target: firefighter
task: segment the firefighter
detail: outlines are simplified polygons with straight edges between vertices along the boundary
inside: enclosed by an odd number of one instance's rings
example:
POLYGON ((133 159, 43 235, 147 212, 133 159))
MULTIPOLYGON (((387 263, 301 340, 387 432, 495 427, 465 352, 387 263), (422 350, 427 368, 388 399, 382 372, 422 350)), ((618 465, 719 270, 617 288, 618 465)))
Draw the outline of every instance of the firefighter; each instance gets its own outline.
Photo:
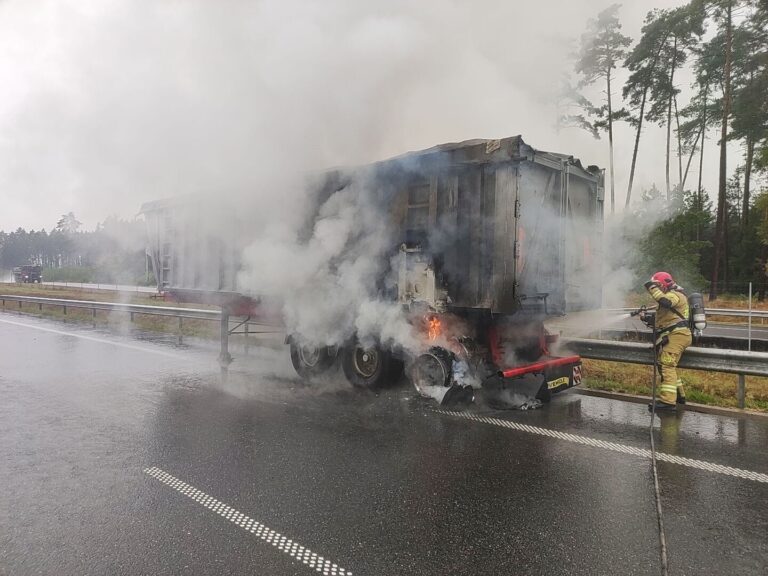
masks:
POLYGON ((690 312, 687 298, 681 287, 677 285, 670 274, 666 272, 657 272, 652 276, 650 281, 645 283, 645 287, 658 304, 656 316, 657 339, 655 343, 658 363, 661 375, 661 382, 656 403, 656 410, 675 410, 675 403, 685 404, 685 394, 682 382, 678 376, 676 368, 684 351, 692 342, 692 335, 689 325, 690 312))

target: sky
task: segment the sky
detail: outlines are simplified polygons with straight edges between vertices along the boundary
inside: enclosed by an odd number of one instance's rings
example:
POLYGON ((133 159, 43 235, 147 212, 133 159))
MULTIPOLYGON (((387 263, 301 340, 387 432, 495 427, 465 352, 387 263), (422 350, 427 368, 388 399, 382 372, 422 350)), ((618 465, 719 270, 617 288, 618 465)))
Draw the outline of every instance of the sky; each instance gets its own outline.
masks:
MULTIPOLYGON (((257 223, 284 216, 292 210, 286 188, 298 186, 303 174, 329 167, 364 163, 446 142, 520 135, 535 148, 572 154, 586 163, 608 167, 607 142, 573 128, 557 129, 555 104, 562 73, 572 66, 568 58, 587 21, 613 2, 598 0, 523 3, 504 1, 439 0, 370 2, 351 0, 210 1, 206 0, 4 0, 0 8, 0 230, 52 228, 62 213, 73 211, 88 230, 111 215, 133 219, 143 202, 191 193, 236 199, 257 223)), ((664 182, 664 130, 650 127, 642 139, 635 190, 664 182)), ((616 190, 619 205, 623 205, 632 150, 633 130, 622 124, 616 130, 616 190)), ((638 39, 645 12, 655 7, 673 7, 682 1, 625 2, 620 12, 625 34, 638 39)), ((716 149, 710 145, 704 176, 705 187, 715 189, 717 176, 716 149)))

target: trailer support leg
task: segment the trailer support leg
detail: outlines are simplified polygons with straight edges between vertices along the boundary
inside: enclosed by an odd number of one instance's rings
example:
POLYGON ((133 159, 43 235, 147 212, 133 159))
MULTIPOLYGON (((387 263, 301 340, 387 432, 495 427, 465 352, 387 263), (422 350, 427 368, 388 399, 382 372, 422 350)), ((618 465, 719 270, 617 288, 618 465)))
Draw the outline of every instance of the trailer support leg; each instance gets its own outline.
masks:
POLYGON ((229 344, 229 311, 223 307, 221 316, 220 333, 220 349, 219 362, 221 370, 222 380, 225 381, 228 375, 228 368, 232 361, 232 357, 229 352, 228 348, 229 344))

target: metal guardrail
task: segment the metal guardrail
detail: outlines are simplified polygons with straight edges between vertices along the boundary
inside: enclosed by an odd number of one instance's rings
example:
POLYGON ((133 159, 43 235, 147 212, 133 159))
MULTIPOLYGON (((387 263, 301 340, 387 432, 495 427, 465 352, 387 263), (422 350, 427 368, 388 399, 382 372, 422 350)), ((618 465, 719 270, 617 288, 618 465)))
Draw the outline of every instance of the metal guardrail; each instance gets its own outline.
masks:
POLYGON ((10 295, 0 295, 0 299, 5 306, 5 301, 33 304, 37 304, 41 310, 43 305, 60 306, 64 308, 66 314, 66 308, 74 308, 109 311, 124 312, 132 314, 141 314, 167 316, 182 318, 210 320, 220 320, 221 312, 217 310, 200 309, 131 304, 80 300, 60 299, 41 297, 10 295))
MULTIPOLYGON (((732 309, 710 308, 706 308, 706 314, 709 316, 721 316, 742 317, 747 318, 751 316, 753 318, 768 318, 768 311, 762 310, 732 309)), ((618 308, 616 309, 605 309, 606 312, 615 313, 630 313, 638 308, 618 308)))
MULTIPOLYGON (((768 353, 690 347, 684 353, 679 364, 679 368, 735 374, 739 376, 736 394, 739 408, 744 408, 745 404, 746 387, 745 376, 768 376, 768 353)), ((653 352, 651 343, 623 342, 573 338, 559 338, 559 344, 584 358, 608 361, 649 365, 653 364, 653 352)))
POLYGON ((96 312, 101 311, 128 313, 132 322, 135 314, 150 315, 178 318, 177 341, 180 345, 183 340, 183 319, 213 321, 220 323, 220 333, 222 341, 222 358, 229 358, 228 347, 229 336, 233 334, 245 335, 244 348, 247 354, 249 348, 248 335, 254 335, 276 333, 281 333, 277 326, 273 326, 259 322, 250 322, 248 318, 238 322, 234 328, 230 328, 230 315, 217 310, 145 305, 121 303, 66 299, 12 295, 0 295, 2 308, 6 308, 6 302, 17 302, 21 311, 24 304, 37 305, 40 311, 46 306, 57 306, 62 308, 66 316, 68 308, 84 309, 92 311, 93 322, 96 326, 96 312), (251 325, 270 329, 268 330, 250 330, 251 325))
MULTIPOLYGON (((679 364, 681 368, 758 376, 768 376, 768 353, 689 347, 685 352, 679 364)), ((584 358, 649 365, 653 364, 652 355, 652 345, 648 343, 629 342, 571 338, 560 338, 558 343, 584 358)))

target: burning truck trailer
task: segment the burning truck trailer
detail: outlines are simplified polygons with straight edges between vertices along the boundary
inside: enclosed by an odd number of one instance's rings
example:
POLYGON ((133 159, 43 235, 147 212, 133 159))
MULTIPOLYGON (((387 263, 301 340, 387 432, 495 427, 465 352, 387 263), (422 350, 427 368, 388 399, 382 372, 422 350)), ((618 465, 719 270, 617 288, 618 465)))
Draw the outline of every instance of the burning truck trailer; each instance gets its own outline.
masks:
MULTIPOLYGON (((293 366, 301 377, 318 376, 339 362, 347 379, 355 386, 372 388, 399 376, 403 366, 418 393, 445 403, 481 399, 495 407, 529 407, 581 382, 581 359, 577 356, 553 356, 549 350, 557 336, 548 334, 543 323, 550 316, 600 308, 601 249, 603 222, 603 171, 593 166, 585 167, 573 156, 535 150, 518 136, 497 140, 475 140, 438 146, 355 169, 326 172, 313 184, 318 208, 336 192, 363 181, 370 209, 378 211, 386 222, 392 250, 381 259, 388 262, 371 292, 399 307, 418 339, 417 350, 379 339, 350 337, 342 344, 329 345, 297 332, 287 335, 293 366)), ((225 237, 205 231, 210 212, 176 201, 146 204, 142 209, 147 221, 150 254, 159 288, 177 300, 220 304, 227 313, 265 318, 274 307, 255 296, 238 291, 237 280, 242 250, 247 243, 233 226, 225 237)), ((225 362, 229 353, 221 349, 225 362)))

